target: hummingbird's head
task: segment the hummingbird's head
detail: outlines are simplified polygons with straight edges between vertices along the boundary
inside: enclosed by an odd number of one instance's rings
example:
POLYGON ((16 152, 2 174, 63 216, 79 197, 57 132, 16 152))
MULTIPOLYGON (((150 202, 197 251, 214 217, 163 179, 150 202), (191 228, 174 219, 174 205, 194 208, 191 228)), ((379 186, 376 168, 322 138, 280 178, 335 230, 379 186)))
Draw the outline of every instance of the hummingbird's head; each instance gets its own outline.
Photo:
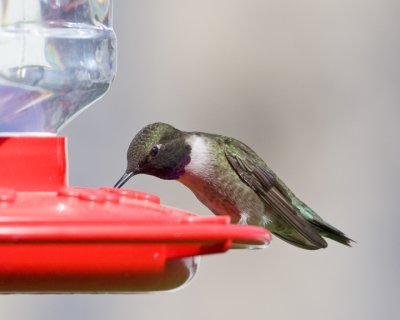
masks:
POLYGON ((185 173, 184 168, 190 161, 190 146, 185 143, 185 133, 165 123, 153 123, 143 128, 133 139, 128 149, 127 156, 127 168, 125 173, 119 180, 114 187, 121 187, 133 176, 141 173, 155 176, 159 178, 168 180, 177 179, 185 173))

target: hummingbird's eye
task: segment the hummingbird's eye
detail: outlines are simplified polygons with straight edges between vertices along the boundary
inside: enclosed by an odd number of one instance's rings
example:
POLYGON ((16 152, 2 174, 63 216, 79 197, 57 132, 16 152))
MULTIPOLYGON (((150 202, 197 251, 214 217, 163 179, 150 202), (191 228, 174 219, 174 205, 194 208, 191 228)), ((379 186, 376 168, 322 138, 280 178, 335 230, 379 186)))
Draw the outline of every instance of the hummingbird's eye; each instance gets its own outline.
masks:
POLYGON ((150 151, 149 155, 152 157, 158 156, 157 155, 159 151, 160 147, 159 145, 154 145, 150 151))

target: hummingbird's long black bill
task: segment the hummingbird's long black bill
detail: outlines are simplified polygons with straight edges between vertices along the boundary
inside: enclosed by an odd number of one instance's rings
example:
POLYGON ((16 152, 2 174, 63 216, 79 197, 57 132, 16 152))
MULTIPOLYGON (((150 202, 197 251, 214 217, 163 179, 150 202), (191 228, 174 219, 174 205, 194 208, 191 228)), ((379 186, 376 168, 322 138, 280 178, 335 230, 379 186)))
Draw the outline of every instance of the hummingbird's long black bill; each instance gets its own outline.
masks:
POLYGON ((124 173, 123 175, 117 182, 114 186, 114 188, 121 188, 131 177, 135 175, 135 173, 134 172, 130 172, 128 173, 124 173))

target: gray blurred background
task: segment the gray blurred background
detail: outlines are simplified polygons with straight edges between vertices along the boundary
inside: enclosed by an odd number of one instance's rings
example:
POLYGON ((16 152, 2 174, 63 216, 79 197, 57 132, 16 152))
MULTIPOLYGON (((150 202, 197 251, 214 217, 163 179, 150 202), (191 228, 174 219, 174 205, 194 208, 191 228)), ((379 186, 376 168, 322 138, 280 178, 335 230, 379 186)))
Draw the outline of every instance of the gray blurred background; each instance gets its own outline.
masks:
MULTIPOLYGON (((358 242, 352 249, 332 242, 328 249, 312 252, 301 250, 275 239, 268 249, 255 251, 235 251, 203 258, 199 272, 189 287, 174 293, 134 295, 13 295, 0 297, 0 319, 194 319, 394 319, 398 317, 400 276, 398 193, 400 177, 399 121, 400 117, 400 2, 396 0, 369 1, 253 0, 170 0, 114 1, 114 26, 118 39, 118 74, 109 93, 61 132, 69 138, 69 184, 93 187, 113 185, 124 171, 126 149, 133 135, 143 126, 154 121, 168 122, 183 130, 206 131, 234 136, 252 146, 299 196, 326 219, 358 242)), ((128 183, 126 187, 159 194, 163 203, 206 215, 210 214, 187 189, 177 183, 141 176, 128 183)))

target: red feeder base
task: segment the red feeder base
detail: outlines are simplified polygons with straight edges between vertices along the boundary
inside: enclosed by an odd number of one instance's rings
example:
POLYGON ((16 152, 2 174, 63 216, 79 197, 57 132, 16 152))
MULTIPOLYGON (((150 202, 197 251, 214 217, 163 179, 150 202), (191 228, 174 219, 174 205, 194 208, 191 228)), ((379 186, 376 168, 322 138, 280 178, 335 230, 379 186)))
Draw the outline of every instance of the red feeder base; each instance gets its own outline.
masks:
POLYGON ((246 246, 257 247, 267 246, 271 239, 271 234, 263 228, 250 226, 230 225, 228 217, 202 217, 169 207, 161 206, 158 196, 131 190, 107 188, 95 189, 66 187, 65 137, 17 137, 0 139, 0 292, 135 292, 168 290, 176 288, 188 282, 197 270, 198 255, 223 252, 230 248, 233 242, 246 246))

